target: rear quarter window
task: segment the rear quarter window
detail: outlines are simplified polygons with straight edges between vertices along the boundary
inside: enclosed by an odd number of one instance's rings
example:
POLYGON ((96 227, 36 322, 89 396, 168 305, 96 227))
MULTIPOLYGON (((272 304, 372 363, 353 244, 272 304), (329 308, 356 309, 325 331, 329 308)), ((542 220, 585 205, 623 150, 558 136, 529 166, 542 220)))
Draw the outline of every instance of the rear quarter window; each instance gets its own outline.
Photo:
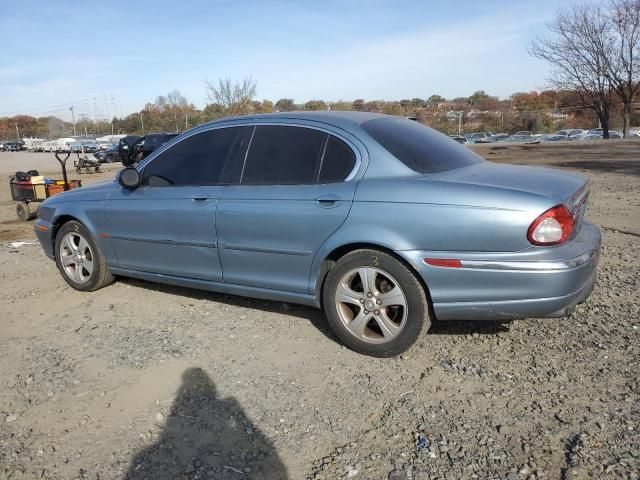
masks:
POLYGON ((379 118, 362 123, 362 128, 376 141, 406 166, 419 173, 425 174, 442 172, 483 162, 484 159, 467 148, 447 136, 414 121, 398 118, 379 118))
POLYGON ((322 161, 321 168, 319 174, 318 183, 334 183, 344 181, 354 169, 356 162, 356 158, 354 152, 346 143, 329 134, 322 161))

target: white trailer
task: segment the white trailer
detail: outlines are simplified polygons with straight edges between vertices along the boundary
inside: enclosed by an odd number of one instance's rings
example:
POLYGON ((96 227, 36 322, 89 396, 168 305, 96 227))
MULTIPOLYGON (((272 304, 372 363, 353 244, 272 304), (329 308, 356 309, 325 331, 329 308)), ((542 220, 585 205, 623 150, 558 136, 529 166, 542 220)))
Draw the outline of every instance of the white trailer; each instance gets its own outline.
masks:
POLYGON ((56 144, 55 151, 66 152, 70 152, 71 150, 71 144, 76 143, 78 143, 77 142, 76 138, 70 137, 63 137, 65 138, 60 138, 56 140, 56 144))
POLYGON ((27 149, 28 151, 39 152, 43 152, 43 145, 46 140, 34 137, 28 137, 30 138, 24 137, 22 141, 27 149))

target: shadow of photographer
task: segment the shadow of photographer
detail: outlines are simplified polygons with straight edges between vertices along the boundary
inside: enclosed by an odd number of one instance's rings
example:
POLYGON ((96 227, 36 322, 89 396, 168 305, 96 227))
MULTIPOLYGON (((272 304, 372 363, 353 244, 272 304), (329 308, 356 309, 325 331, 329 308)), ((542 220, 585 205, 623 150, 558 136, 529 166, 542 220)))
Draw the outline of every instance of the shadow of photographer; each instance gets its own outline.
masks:
POLYGON ((217 396, 215 385, 202 368, 191 368, 184 372, 180 389, 168 415, 162 434, 155 443, 136 454, 124 478, 131 480, 152 479, 203 479, 207 478, 240 480, 249 479, 288 479, 287 470, 269 441, 245 415, 239 403, 232 397, 222 399, 217 396))

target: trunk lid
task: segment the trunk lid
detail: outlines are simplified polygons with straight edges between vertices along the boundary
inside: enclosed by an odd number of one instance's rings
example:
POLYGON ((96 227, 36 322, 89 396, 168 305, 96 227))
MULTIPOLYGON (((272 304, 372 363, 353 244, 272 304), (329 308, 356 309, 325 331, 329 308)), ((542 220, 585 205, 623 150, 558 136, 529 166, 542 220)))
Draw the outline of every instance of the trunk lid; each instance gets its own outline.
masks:
POLYGON ((570 210, 574 217, 577 231, 582 223, 587 207, 589 188, 588 179, 581 175, 569 173, 547 168, 516 165, 498 164, 489 161, 470 166, 430 175, 434 179, 443 181, 484 186, 526 192, 546 197, 563 204, 570 210))

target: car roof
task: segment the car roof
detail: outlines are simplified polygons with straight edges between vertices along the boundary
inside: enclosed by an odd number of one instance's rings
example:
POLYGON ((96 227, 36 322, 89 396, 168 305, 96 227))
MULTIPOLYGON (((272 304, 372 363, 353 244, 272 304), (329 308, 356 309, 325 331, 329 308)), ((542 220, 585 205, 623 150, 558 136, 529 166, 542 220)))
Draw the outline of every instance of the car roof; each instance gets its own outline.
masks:
POLYGON ((367 121, 382 118, 399 118, 383 114, 367 112, 347 111, 294 111, 290 112, 281 112, 265 114, 259 114, 226 118, 207 123, 207 125, 240 120, 247 120, 251 121, 258 120, 300 120, 315 121, 325 123, 344 128, 358 126, 367 121))

